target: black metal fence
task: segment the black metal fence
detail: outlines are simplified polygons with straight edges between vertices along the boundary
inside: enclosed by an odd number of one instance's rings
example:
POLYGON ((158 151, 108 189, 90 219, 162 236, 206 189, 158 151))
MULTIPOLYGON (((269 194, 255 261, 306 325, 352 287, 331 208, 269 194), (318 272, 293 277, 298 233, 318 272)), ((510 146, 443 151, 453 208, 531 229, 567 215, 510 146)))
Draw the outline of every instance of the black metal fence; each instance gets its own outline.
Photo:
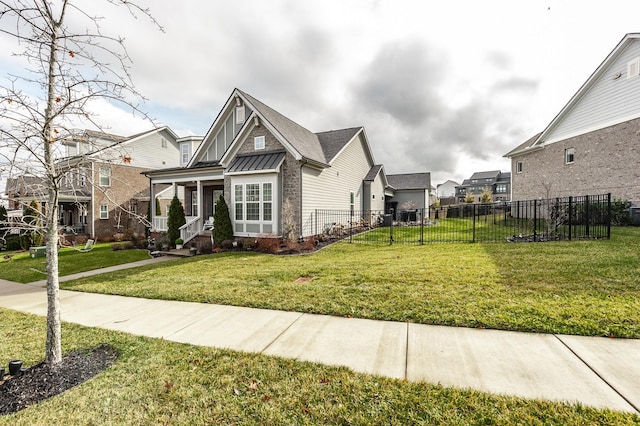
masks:
POLYGON ((611 194, 600 195, 481 204, 467 204, 385 212, 381 211, 356 211, 316 210, 313 220, 313 234, 326 239, 346 239, 353 243, 418 244, 441 242, 495 242, 499 241, 522 242, 586 239, 610 239, 611 213, 611 194))

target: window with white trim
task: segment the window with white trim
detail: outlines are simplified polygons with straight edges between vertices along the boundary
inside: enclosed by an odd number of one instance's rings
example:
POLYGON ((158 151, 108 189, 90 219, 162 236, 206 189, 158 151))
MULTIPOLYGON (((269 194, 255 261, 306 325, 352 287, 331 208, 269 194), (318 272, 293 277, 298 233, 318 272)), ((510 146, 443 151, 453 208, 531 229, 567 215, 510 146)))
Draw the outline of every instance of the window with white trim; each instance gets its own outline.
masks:
POLYGON ((516 173, 522 173, 523 169, 523 165, 522 161, 517 161, 516 164, 516 173))
POLYGON ((108 205, 104 205, 104 204, 99 206, 100 209, 99 216, 100 219, 108 219, 109 217, 108 205))
POLYGON ((254 149, 257 150, 265 149, 265 136, 258 136, 254 138, 254 149))
POLYGON ((569 149, 565 149, 565 164, 570 164, 574 163, 575 157, 575 149, 573 148, 567 148, 569 149))
POLYGON ((355 194, 352 190, 350 193, 350 200, 349 198, 350 206, 350 211, 353 212, 355 208, 355 194))
POLYGON ((266 177, 257 182, 251 178, 237 178, 233 183, 234 231, 236 235, 253 235, 263 233, 272 233, 277 232, 277 212, 274 207, 277 202, 276 198, 278 194, 274 193, 276 177, 266 177))
POLYGON ((190 145, 190 143, 183 143, 180 145, 181 155, 181 165, 185 165, 189 162, 191 154, 190 145))
POLYGON ((167 148, 167 140, 163 138, 161 140, 161 147, 163 148, 167 148))
POLYGON ((107 167, 100 167, 99 170, 99 185, 102 186, 111 186, 111 169, 107 167))
POLYGON ((191 193, 192 212, 192 216, 197 216, 198 214, 198 191, 194 189, 191 193))
POLYGON ((84 169, 80 169, 79 171, 78 169, 78 186, 83 187, 86 185, 86 172, 84 169))

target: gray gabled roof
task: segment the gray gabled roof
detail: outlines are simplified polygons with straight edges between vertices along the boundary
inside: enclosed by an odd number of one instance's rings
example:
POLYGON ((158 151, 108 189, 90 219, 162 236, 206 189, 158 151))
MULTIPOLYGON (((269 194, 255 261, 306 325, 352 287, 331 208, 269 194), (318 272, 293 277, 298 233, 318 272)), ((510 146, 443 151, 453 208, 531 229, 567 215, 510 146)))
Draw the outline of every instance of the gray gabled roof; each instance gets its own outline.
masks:
POLYGON ((363 180, 366 181, 373 182, 383 166, 381 165, 374 165, 369 171, 363 180))
POLYGON ((387 175, 387 179, 390 186, 391 186, 397 190, 406 190, 425 189, 425 190, 430 188, 430 173, 413 173, 409 174, 403 174, 387 175))
POLYGON ((265 120, 269 122, 278 133, 284 137, 302 157, 322 164, 326 164, 326 159, 317 135, 296 123, 248 94, 237 89, 255 108, 265 120))
POLYGON ((344 147, 363 127, 354 127, 345 129, 328 131, 315 134, 317 137, 324 153, 325 161, 329 164, 334 158, 344 147))
POLYGON ((489 171, 477 172, 473 173, 473 174, 470 179, 497 179, 501 172, 500 170, 495 170, 493 171, 489 171))

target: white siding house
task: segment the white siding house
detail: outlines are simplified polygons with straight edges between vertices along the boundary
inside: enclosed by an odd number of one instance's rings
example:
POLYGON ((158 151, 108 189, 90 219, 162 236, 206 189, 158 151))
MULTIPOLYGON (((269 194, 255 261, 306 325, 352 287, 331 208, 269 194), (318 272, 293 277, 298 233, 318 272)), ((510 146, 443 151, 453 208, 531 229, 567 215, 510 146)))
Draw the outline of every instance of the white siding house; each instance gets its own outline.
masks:
POLYGON ((640 80, 640 34, 632 33, 626 35, 544 130, 505 155, 512 160, 512 200, 522 200, 546 196, 557 197, 611 193, 614 198, 640 201, 640 80))

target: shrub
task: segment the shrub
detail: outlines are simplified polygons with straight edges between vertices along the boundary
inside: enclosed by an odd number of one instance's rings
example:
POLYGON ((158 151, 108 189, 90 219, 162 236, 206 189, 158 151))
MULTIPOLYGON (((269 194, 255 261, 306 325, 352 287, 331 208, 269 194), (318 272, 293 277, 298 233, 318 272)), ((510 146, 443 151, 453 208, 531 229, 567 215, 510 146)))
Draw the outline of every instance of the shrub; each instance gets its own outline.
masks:
POLYGON ((219 245, 224 241, 233 239, 233 230, 228 207, 224 198, 221 194, 216 203, 214 218, 214 227, 212 232, 215 245, 219 245))
POLYGON ((630 211, 632 204, 629 200, 613 200, 611 206, 611 225, 616 226, 628 226, 631 222, 631 218, 630 211))
POLYGON ((169 208, 169 213, 167 221, 167 237, 172 245, 180 236, 180 232, 179 228, 186 224, 186 220, 185 216, 184 209, 179 199, 174 195, 169 208))
POLYGON ((113 243, 111 247, 112 251, 118 251, 123 250, 123 248, 122 244, 118 243, 113 243))

